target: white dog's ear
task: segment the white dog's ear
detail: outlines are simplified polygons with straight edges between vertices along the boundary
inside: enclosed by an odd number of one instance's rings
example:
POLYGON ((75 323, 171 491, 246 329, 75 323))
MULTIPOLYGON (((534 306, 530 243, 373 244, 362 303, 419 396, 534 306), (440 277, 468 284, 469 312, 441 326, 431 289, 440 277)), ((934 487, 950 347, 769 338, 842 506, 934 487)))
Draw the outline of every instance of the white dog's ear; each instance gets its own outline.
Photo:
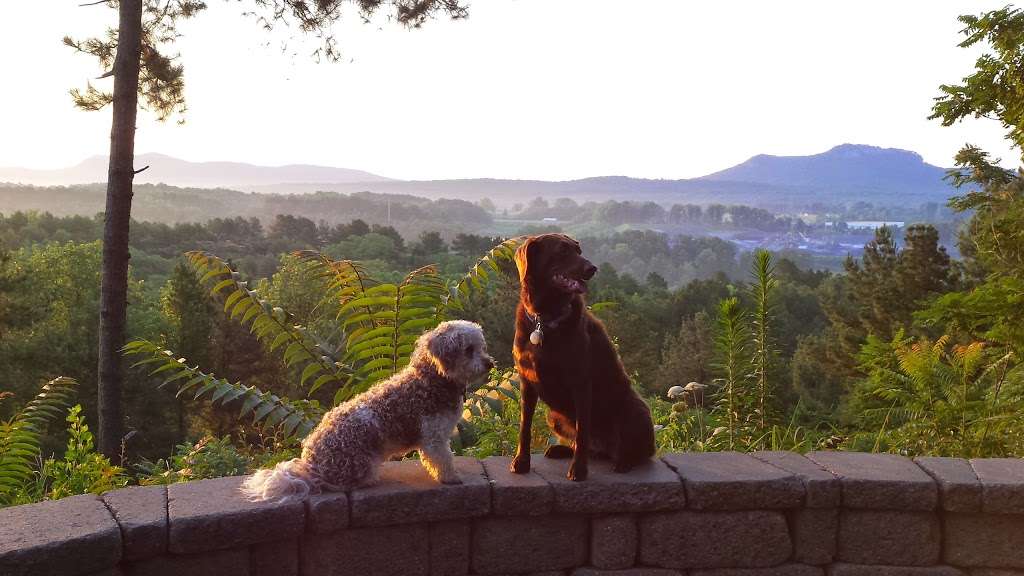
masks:
POLYGON ((433 358, 435 364, 443 374, 444 373, 455 367, 458 361, 462 346, 462 339, 461 332, 451 327, 445 327, 430 335, 427 344, 428 351, 433 358))

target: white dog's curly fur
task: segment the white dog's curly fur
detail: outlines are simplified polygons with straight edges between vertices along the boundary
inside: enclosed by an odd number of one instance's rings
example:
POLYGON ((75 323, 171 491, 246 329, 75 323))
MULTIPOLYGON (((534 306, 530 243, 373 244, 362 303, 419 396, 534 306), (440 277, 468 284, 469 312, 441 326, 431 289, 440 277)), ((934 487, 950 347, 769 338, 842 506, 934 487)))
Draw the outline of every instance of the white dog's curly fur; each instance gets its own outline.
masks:
POLYGON ((495 364, 487 352, 483 332, 478 324, 465 321, 449 321, 424 334, 418 339, 409 364, 402 372, 376 385, 363 394, 327 412, 318 426, 303 440, 302 457, 280 463, 272 469, 259 470, 243 484, 242 491, 253 500, 302 499, 321 490, 340 491, 376 483, 381 464, 391 457, 418 450, 423 465, 434 479, 443 483, 459 483, 449 443, 450 436, 460 416, 465 392, 470 383, 486 375, 495 364))

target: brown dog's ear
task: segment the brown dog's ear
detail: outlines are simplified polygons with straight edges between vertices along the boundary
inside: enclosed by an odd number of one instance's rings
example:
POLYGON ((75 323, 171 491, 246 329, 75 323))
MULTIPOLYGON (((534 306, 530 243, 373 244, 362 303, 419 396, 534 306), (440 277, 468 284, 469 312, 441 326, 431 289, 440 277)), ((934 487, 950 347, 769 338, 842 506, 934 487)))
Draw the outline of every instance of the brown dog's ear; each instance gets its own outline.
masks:
POLYGON ((515 260, 517 267, 521 286, 525 286, 528 270, 529 250, 534 241, 535 237, 529 237, 517 249, 515 255, 515 260))

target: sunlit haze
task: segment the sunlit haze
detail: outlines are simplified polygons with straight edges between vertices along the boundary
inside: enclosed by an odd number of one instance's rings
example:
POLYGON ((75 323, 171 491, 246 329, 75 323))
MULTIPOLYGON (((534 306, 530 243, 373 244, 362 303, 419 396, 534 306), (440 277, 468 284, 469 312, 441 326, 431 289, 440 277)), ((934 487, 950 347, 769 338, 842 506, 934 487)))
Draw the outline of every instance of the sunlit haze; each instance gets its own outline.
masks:
MULTIPOLYGON (((272 165, 306 163, 346 167, 404 179, 481 177, 563 179, 612 174, 654 178, 687 178, 726 168, 756 154, 797 155, 817 153, 844 142, 910 149, 935 165, 948 166, 956 150, 969 141, 1009 160, 1020 157, 1004 143, 999 125, 978 119, 950 129, 926 119, 939 86, 968 74, 979 51, 960 49, 957 15, 1002 7, 1003 2, 948 1, 770 2, 475 0, 468 21, 432 21, 421 30, 406 30, 382 19, 365 26, 354 13, 336 30, 344 57, 339 63, 315 63, 309 56, 316 42, 292 40, 282 52, 283 32, 269 35, 241 13, 247 2, 210 1, 210 10, 182 26, 179 47, 186 70, 188 109, 184 126, 140 115, 136 152, 160 152, 193 161, 230 160, 272 165)), ((100 75, 96 62, 61 45, 61 36, 89 37, 116 21, 116 12, 103 6, 79 7, 80 0, 11 2, 0 21, 4 90, 0 91, 0 165, 56 169, 108 151, 109 110, 93 114, 74 109, 66 91, 100 75)))

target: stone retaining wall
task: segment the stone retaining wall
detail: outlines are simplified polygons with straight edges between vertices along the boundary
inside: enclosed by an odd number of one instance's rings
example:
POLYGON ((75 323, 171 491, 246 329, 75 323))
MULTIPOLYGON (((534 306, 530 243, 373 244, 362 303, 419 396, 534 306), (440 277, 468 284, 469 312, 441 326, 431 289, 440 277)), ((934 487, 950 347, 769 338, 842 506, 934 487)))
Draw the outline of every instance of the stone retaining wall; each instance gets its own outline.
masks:
POLYGON ((436 485, 415 461, 387 463, 378 486, 283 505, 247 502, 238 493, 241 476, 155 487, 133 487, 97 496, 87 495, 0 510, 0 575, 309 576, 561 575, 566 576, 1024 576, 1024 460, 929 458, 909 459, 893 455, 829 452, 809 453, 674 453, 628 474, 614 474, 601 462, 592 463, 590 480, 577 484, 564 479, 567 462, 534 457, 534 471, 521 477, 508 472, 508 458, 457 459, 462 485, 436 485))

